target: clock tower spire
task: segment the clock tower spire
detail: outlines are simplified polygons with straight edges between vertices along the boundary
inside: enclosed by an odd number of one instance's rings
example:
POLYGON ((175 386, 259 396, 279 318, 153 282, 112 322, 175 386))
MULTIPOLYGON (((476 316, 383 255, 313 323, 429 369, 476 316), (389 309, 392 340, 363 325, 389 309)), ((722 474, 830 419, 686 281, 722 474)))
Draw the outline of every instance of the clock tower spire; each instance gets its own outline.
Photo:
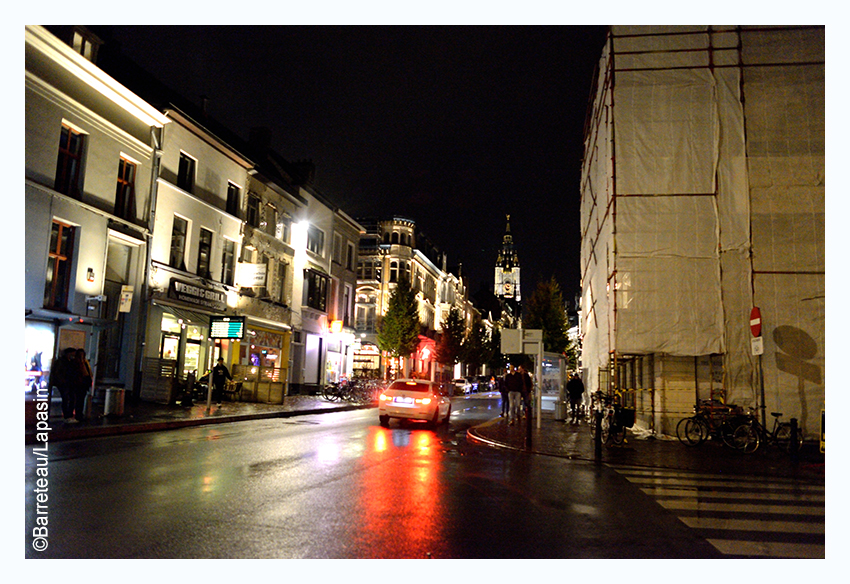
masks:
POLYGON ((495 275, 494 294, 501 300, 510 302, 517 305, 521 302, 520 281, 520 264, 514 243, 510 225, 510 215, 506 215, 506 228, 501 247, 498 254, 495 269, 495 275))

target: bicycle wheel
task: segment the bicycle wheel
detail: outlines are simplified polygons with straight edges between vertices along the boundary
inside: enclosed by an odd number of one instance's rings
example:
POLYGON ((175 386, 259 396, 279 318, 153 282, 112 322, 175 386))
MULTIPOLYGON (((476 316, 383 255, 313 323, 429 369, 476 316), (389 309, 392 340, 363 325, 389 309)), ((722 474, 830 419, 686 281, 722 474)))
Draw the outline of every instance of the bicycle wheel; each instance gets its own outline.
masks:
POLYGON ((802 442, 799 430, 797 432, 796 439, 792 442, 791 433, 791 427, 790 423, 783 423, 778 426, 774 440, 777 446, 785 453, 792 454, 799 452, 802 442))
POLYGON ((602 420, 600 428, 601 434, 601 442, 606 445, 611 437, 611 430, 612 422, 611 417, 606 415, 602 420))
POLYGON ((610 440, 613 445, 621 445, 625 440, 626 427, 615 425, 611 427, 610 436, 610 440))
POLYGON ((747 454, 755 452, 758 448, 761 441, 758 430, 752 423, 742 423, 732 432, 732 447, 747 454))
POLYGON ((682 419, 677 425, 677 437, 682 443, 688 446, 698 446, 705 440, 708 434, 708 429, 701 419, 694 417, 682 419))
POLYGON ((734 431, 742 424, 749 423, 749 420, 741 417, 733 417, 733 418, 725 420, 720 424, 717 431, 724 445, 737 450, 737 445, 734 439, 734 431))

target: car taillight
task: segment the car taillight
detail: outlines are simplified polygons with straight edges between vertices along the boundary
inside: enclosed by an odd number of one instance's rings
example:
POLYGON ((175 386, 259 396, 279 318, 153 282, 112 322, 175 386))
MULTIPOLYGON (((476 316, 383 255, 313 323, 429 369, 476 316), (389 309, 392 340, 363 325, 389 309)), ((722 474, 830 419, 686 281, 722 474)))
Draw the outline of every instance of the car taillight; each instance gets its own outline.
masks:
POLYGON ((378 398, 382 401, 387 401, 392 399, 391 397, 385 394, 381 394, 378 398))
POLYGON ((425 397, 427 398, 416 398, 415 403, 418 403, 426 405, 431 403, 431 398, 429 397, 425 397))

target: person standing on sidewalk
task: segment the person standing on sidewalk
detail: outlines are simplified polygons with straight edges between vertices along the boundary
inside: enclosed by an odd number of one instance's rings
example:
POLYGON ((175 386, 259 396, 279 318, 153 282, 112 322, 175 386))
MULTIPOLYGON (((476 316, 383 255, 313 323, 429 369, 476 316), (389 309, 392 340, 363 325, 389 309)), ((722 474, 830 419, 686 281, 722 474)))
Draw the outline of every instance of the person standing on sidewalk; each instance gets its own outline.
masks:
POLYGON ((519 417, 521 404, 523 385, 523 381, 521 375, 514 366, 510 366, 509 371, 506 375, 504 381, 508 394, 508 425, 514 425, 519 417))
POLYGON ((497 377, 496 381, 501 398, 501 412, 500 417, 506 417, 508 414, 508 393, 507 386, 505 382, 505 376, 498 378, 497 377))
POLYGON ((74 386, 73 382, 74 376, 76 348, 68 347, 62 352, 60 357, 55 360, 51 367, 50 374, 50 381, 51 387, 57 387, 61 397, 63 419, 66 424, 78 423, 74 416, 74 386))
POLYGON ((212 379, 214 391, 213 394, 213 398, 217 405, 221 405, 222 398, 224 391, 224 387, 227 380, 232 380, 232 377, 228 369, 224 364, 224 359, 220 356, 217 361, 217 365, 212 369, 212 379))
POLYGON ((577 374, 574 373, 569 380, 566 388, 569 396, 571 409, 571 423, 578 424, 579 420, 578 411, 580 405, 582 401, 585 388, 582 381, 577 374))

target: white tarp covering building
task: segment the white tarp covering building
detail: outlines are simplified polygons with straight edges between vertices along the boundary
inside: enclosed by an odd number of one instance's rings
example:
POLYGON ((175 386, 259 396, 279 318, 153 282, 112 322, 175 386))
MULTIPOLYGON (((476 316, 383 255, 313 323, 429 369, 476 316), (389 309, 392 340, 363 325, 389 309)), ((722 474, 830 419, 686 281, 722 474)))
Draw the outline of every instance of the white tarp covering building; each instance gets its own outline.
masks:
POLYGON ((612 26, 601 59, 586 130, 581 188, 582 252, 582 364, 590 389, 625 389, 627 402, 638 408, 638 421, 664 434, 673 434, 678 420, 691 414, 696 400, 713 398, 797 418, 807 438, 817 434, 824 402, 825 304, 825 52, 824 27, 612 26), (760 357, 752 355, 750 317, 753 306, 761 308, 764 354, 760 357))

